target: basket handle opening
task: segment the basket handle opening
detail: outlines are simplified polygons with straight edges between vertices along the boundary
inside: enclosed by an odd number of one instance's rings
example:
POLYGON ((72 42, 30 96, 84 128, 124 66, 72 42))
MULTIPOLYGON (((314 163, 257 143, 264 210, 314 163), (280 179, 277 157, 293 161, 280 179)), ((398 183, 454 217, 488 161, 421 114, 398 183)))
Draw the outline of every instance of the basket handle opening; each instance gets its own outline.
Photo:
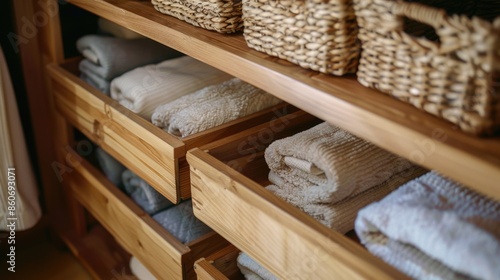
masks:
POLYGON ((400 31, 405 33, 413 37, 418 37, 417 41, 424 47, 430 48, 435 50, 439 50, 440 44, 439 31, 442 27, 446 17, 446 13, 445 10, 429 7, 420 3, 399 1, 392 6, 392 13, 398 17, 399 17, 401 25, 400 26, 400 31))

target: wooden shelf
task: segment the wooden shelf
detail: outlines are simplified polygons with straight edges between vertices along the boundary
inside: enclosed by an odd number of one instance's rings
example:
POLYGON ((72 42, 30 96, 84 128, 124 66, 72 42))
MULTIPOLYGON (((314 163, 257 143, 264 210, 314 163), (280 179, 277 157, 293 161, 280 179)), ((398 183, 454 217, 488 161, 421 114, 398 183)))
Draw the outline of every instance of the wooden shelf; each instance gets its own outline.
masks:
POLYGON ((500 137, 488 138, 484 139, 468 135, 460 131, 452 124, 426 113, 375 90, 364 87, 356 81, 356 76, 336 77, 304 69, 280 59, 274 58, 253 50, 247 46, 241 33, 228 35, 202 29, 156 11, 150 1, 114 0, 71 0, 69 2, 102 17, 110 20, 229 73, 265 90, 286 101, 328 122, 348 130, 354 134, 425 167, 436 170, 466 185, 495 199, 500 200, 500 150, 500 137))

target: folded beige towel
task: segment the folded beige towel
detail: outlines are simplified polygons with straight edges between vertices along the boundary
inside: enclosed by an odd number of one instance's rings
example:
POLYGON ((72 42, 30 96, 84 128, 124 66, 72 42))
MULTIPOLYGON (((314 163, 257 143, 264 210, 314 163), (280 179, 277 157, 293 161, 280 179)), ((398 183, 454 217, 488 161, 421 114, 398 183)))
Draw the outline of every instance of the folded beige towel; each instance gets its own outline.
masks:
POLYGON ((434 172, 430 172, 406 184, 379 202, 370 205, 360 211, 355 222, 355 229, 361 241, 370 252, 412 277, 418 279, 470 279, 474 278, 487 280, 500 279, 500 203, 487 198, 434 172))
MULTIPOLYGON (((293 190, 293 185, 288 188, 279 187, 276 185, 272 185, 265 187, 279 197, 290 203, 309 215, 327 227, 344 234, 350 231, 354 228, 354 223, 359 210, 373 202, 380 200, 403 184, 425 173, 425 169, 415 166, 413 166, 399 173, 395 174, 380 184, 351 197, 346 198, 340 201, 329 203, 304 203, 300 201, 300 197, 294 196, 293 193, 289 194, 285 192, 293 190), (291 196, 295 199, 288 200, 291 196)), ((271 180, 280 185, 287 184, 279 177, 273 178, 277 175, 270 174, 271 180)))
POLYGON ((154 280, 158 279, 140 262, 135 256, 132 256, 129 263, 130 269, 133 275, 135 276, 140 280, 154 280))
POLYGON ((279 279, 270 272, 245 253, 240 252, 237 258, 237 266, 240 270, 244 276, 246 280, 275 280, 279 279))
POLYGON ((190 94, 181 97, 169 103, 158 106, 152 116, 152 123, 166 130, 170 133, 174 135, 185 137, 251 114, 262 110, 282 102, 281 100, 266 92, 256 87, 237 78, 233 78, 220 84, 209 86, 190 94))
POLYGON ((333 203, 356 195, 381 184, 396 174, 409 168, 413 165, 408 161, 384 150, 339 128, 324 122, 312 128, 289 137, 275 141, 266 149, 265 154, 266 161, 275 178, 281 178, 280 182, 273 182, 273 176, 269 177, 272 182, 280 188, 275 191, 286 200, 295 205, 303 205, 313 203, 333 203))
POLYGON ((176 99, 184 95, 214 84, 220 83, 233 77, 209 65, 188 56, 184 56, 178 58, 170 59, 154 65, 149 65, 137 68, 126 73, 114 79, 111 84, 111 97, 127 108, 149 121, 154 110, 158 105, 167 103, 176 99))

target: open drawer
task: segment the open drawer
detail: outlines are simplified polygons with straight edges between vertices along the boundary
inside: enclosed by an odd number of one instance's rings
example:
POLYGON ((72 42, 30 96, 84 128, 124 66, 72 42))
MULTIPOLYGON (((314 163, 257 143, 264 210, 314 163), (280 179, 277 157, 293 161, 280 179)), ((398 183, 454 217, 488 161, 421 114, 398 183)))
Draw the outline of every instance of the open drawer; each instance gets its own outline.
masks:
POLYGON ((199 259, 195 262, 194 267, 198 280, 241 280, 245 279, 243 275, 240 271, 237 265, 237 258, 240 252, 237 248, 232 245, 230 245, 204 258, 199 259))
POLYGON ((52 87, 55 106, 59 113, 75 127, 100 146, 111 155, 146 181, 168 199, 175 203, 183 199, 190 198, 189 168, 185 160, 186 151, 190 149, 230 135, 256 125, 270 120, 297 109, 285 103, 273 107, 190 136, 182 138, 171 135, 124 107, 116 101, 79 79, 78 70, 79 59, 74 58, 60 65, 52 65, 48 66, 53 83, 52 87))
POLYGON ((187 157, 191 172, 192 194, 195 215, 239 249, 261 264, 280 279, 408 279, 403 274, 369 253, 365 248, 349 236, 341 234, 328 228, 305 213, 282 200, 263 187, 269 184, 267 177, 269 170, 264 158, 263 152, 272 139, 279 139, 311 127, 305 117, 298 113, 285 116, 280 124, 273 122, 256 127, 233 136, 189 151, 187 157), (287 128, 277 131, 276 128, 280 125, 287 128))
POLYGON ((159 279, 194 279, 195 275, 193 267, 194 261, 210 254, 228 245, 227 241, 216 233, 212 232, 186 244, 181 243, 116 187, 107 180, 105 176, 84 159, 79 157, 74 151, 69 151, 67 158, 79 158, 79 164, 72 164, 74 170, 65 175, 63 183, 80 203, 111 233, 120 245, 130 253, 135 256, 159 279))

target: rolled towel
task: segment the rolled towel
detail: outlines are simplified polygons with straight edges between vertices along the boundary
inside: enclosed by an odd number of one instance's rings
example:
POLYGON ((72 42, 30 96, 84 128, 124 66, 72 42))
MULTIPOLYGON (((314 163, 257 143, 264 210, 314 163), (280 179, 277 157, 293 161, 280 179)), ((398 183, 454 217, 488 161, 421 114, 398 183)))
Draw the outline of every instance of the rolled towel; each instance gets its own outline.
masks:
POLYGON ((106 152, 100 147, 96 147, 96 157, 100 168, 108 179, 116 186, 121 187, 122 185, 122 174, 127 168, 114 158, 106 152))
POLYGON ((409 182, 379 202, 371 204, 360 211, 355 222, 355 230, 361 241, 369 251, 413 278, 420 279, 469 279, 473 278, 489 280, 500 279, 500 203, 487 198, 434 172, 430 172, 409 182))
POLYGON ((107 80, 104 79, 98 76, 91 72, 86 72, 84 71, 80 73, 80 78, 87 83, 109 96, 110 94, 110 87, 111 81, 107 80))
POLYGON ((270 272, 265 268, 258 263, 245 253, 241 251, 237 258, 237 265, 241 272, 244 276, 246 280, 276 280, 279 279, 270 272))
POLYGON ((140 35, 140 34, 130 30, 109 20, 103 18, 99 18, 98 21, 98 25, 99 29, 103 32, 119 38, 130 39, 142 38, 145 36, 140 35))
POLYGON ((127 169, 122 174, 122 179, 125 193, 131 197, 146 213, 152 215, 160 211, 175 205, 167 199, 152 187, 145 181, 131 171, 127 169))
POLYGON ((295 205, 314 203, 333 203, 356 195, 381 184, 396 174, 409 168, 413 165, 408 161, 384 150, 339 128, 325 122, 289 137, 274 141, 265 151, 265 159, 272 173, 281 178, 280 182, 273 182, 270 176, 271 182, 281 188, 280 196, 295 205))
POLYGON ((222 83, 206 87, 190 94, 181 97, 169 103, 157 107, 152 116, 152 123, 163 128, 173 135, 185 137, 254 113, 270 107, 283 101, 266 92, 256 87, 237 78, 234 78, 222 83))
POLYGON ((79 51, 86 59, 81 61, 79 67, 81 72, 90 72, 106 80, 111 80, 120 75, 137 67, 159 62, 169 58, 177 57, 183 54, 179 52, 147 38, 127 39, 113 37, 100 35, 85 35, 77 40, 76 46, 79 51))
POLYGON ((154 110, 158 105, 170 102, 182 96, 193 92, 210 85, 217 84, 232 78, 233 77, 209 65, 187 56, 167 60, 155 65, 149 65, 137 68, 128 72, 121 76, 114 79, 111 84, 111 97, 127 108, 150 121, 154 110))
POLYGON ((194 216, 191 200, 186 200, 175 206, 162 211, 154 215, 153 218, 178 240, 183 243, 187 243, 197 239, 202 236, 212 231, 213 230, 194 216))
MULTIPOLYGON (((354 228, 355 219, 359 210, 373 202, 380 200, 403 184, 425 173, 425 169, 415 166, 413 166, 392 176, 380 184, 351 197, 346 198, 342 200, 330 203, 305 203, 301 202, 299 197, 293 196, 293 193, 289 193, 293 188, 292 186, 286 187, 279 187, 276 185, 272 185, 265 187, 279 197, 283 199, 298 208, 329 228, 344 234, 350 231, 354 228), (293 201, 287 200, 291 197, 294 197, 293 201)), ((281 186, 288 183, 284 183, 279 186, 281 186)), ((278 178, 282 183, 282 179, 278 178)))
POLYGON ((140 280, 154 280, 158 279, 140 262, 135 256, 132 256, 129 263, 130 269, 133 275, 135 276, 140 280))

